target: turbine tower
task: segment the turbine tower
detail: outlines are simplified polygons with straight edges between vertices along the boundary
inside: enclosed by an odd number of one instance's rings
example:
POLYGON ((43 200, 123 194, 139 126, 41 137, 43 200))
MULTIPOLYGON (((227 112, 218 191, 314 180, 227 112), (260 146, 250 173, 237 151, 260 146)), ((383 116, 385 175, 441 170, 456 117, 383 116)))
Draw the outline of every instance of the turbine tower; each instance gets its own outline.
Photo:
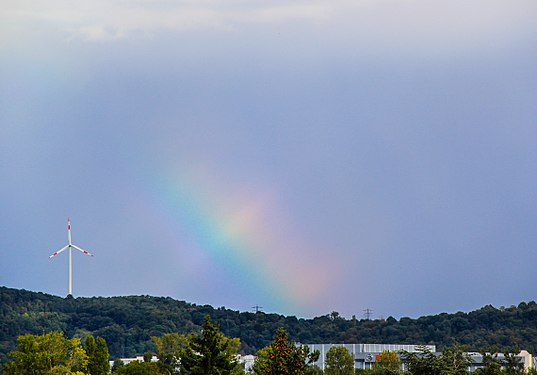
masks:
POLYGON ((68 289, 69 289, 68 295, 72 296, 72 248, 78 250, 83 253, 90 256, 94 256, 94 255, 83 249, 73 244, 71 238, 71 229, 70 220, 68 217, 68 224, 67 228, 68 234, 68 245, 50 255, 49 260, 69 248, 69 285, 68 289))

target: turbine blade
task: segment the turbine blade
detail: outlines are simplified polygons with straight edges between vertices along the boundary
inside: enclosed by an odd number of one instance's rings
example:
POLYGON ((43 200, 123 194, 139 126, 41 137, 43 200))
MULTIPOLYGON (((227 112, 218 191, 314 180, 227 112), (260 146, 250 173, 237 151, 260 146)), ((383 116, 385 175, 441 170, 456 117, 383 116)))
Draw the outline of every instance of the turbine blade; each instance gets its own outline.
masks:
POLYGON ((68 245, 64 247, 58 251, 54 252, 53 254, 49 256, 49 260, 56 256, 65 250, 70 246, 68 245))
POLYGON ((94 256, 94 255, 83 249, 82 249, 75 245, 70 245, 74 248, 80 251, 85 254, 90 256, 94 256))

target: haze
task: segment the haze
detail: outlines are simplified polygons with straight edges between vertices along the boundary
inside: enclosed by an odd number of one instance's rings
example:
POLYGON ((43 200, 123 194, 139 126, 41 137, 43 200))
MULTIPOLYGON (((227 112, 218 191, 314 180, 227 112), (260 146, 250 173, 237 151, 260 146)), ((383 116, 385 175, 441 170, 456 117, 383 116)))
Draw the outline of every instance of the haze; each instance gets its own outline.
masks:
POLYGON ((486 304, 509 305, 537 298, 533 257, 537 243, 537 73, 537 3, 533 1, 390 1, 386 0, 330 1, 94 1, 90 2, 16 0, 0 4, 0 284, 64 296, 67 292, 67 253, 48 261, 46 257, 67 244, 66 221, 71 217, 74 243, 96 255, 92 258, 74 253, 74 296, 155 295, 246 311, 259 304, 265 311, 309 317, 337 311, 342 315, 362 317, 364 308, 373 309, 373 317, 399 317, 472 310, 486 304))

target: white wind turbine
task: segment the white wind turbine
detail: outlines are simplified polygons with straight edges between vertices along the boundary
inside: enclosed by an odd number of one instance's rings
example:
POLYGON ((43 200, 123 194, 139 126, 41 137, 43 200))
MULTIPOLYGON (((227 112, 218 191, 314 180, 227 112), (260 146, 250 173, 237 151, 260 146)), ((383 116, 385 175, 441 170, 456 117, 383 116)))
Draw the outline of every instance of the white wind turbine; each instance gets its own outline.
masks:
POLYGON ((73 244, 72 245, 71 236, 71 229, 70 220, 68 217, 68 228, 67 226, 68 234, 68 245, 67 245, 58 251, 54 252, 53 254, 49 256, 49 260, 51 259, 62 252, 67 249, 69 249, 69 295, 73 296, 72 295, 72 248, 74 248, 85 254, 90 256, 94 256, 94 255, 83 249, 73 244))

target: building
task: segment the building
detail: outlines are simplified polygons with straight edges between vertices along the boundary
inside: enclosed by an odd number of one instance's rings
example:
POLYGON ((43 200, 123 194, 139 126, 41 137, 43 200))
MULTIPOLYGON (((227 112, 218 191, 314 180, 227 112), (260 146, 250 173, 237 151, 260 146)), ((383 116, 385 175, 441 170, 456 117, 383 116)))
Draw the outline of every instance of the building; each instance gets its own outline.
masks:
MULTIPOLYGON (((125 365, 129 364, 131 362, 136 361, 140 362, 144 362, 144 356, 136 356, 138 357, 128 358, 119 358, 123 363, 125 365)), ((151 362, 156 362, 158 361, 158 357, 154 355, 153 355, 150 361, 151 362)), ((110 367, 111 369, 115 361, 109 361, 110 367)))
MULTIPOLYGON (((307 344, 311 351, 318 350, 320 353, 319 359, 315 364, 324 370, 326 366, 326 354, 331 347, 336 346, 344 346, 354 356, 356 369, 369 369, 373 367, 377 359, 377 355, 385 351, 399 353, 400 351, 413 352, 417 352, 418 347, 424 347, 438 355, 441 353, 436 353, 436 345, 408 345, 386 344, 307 344)), ((529 352, 523 350, 516 356, 523 365, 526 372, 534 367, 534 358, 529 352)), ((472 372, 481 367, 484 367, 483 356, 481 353, 473 352, 468 352, 472 362, 468 369, 472 372)), ((501 361, 506 357, 501 352, 491 355, 501 361)))
POLYGON ((252 367, 254 363, 256 357, 253 355, 238 355, 238 360, 241 365, 245 371, 247 373, 253 372, 252 371, 252 367))
MULTIPOLYGON (((524 371, 528 371, 534 367, 534 362, 533 357, 530 353, 525 350, 523 350, 515 356, 519 359, 520 363, 522 363, 524 367, 524 371)), ((472 363, 469 369, 472 372, 478 368, 486 366, 483 362, 483 356, 481 353, 473 352, 469 352, 470 358, 472 359, 472 363)), ((501 361, 505 358, 504 354, 500 353, 496 353, 491 356, 501 361)))
MULTIPOLYGON (((398 352, 402 351, 415 352, 420 345, 379 344, 307 344, 311 351, 318 350, 320 353, 319 360, 315 364, 324 370, 325 368, 326 354, 331 347, 336 346, 344 346, 355 357, 355 369, 369 369, 373 367, 377 357, 377 355, 385 351, 398 352)), ((421 347, 425 347, 432 352, 436 351, 436 345, 421 345, 421 347)))

